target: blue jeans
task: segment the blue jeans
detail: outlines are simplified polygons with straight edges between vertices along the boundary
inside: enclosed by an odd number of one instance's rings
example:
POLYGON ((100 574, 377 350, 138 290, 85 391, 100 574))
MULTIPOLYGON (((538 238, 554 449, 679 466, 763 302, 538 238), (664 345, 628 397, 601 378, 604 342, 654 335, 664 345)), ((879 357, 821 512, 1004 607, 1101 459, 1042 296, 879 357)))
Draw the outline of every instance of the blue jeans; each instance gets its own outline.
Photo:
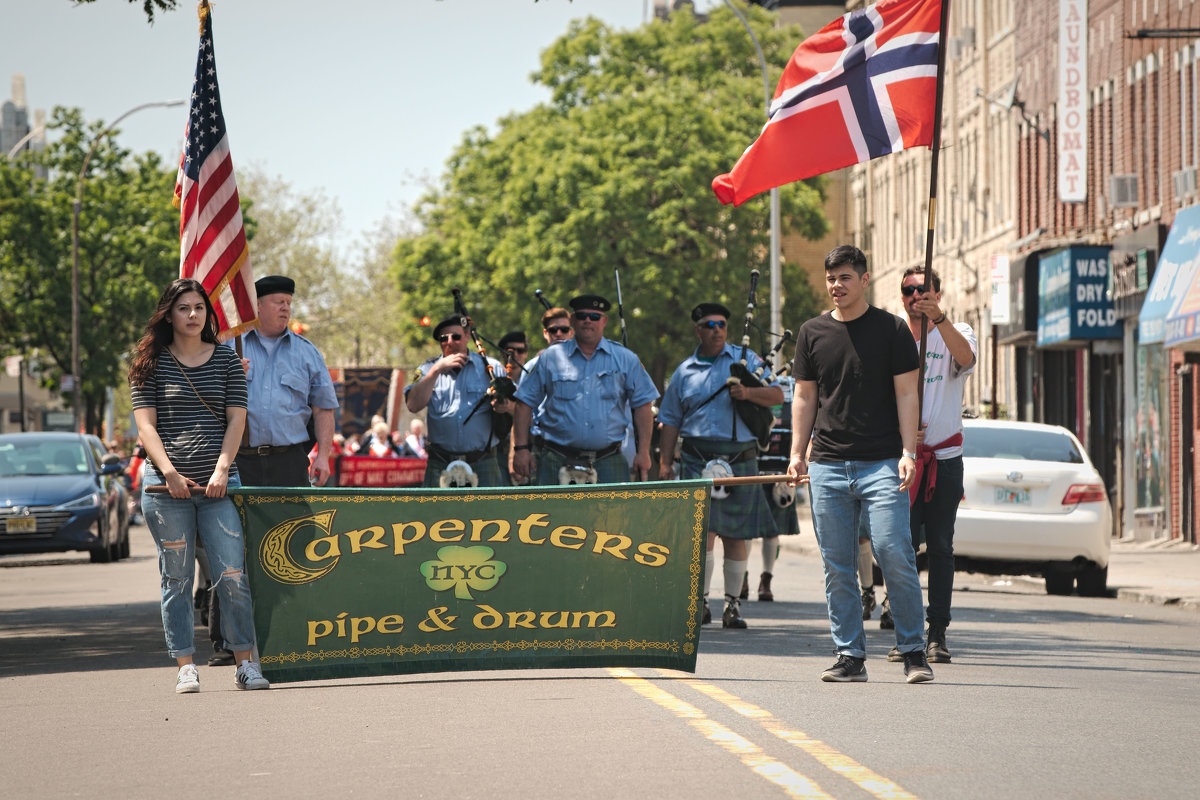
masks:
POLYGON ((862 658, 867 657, 858 576, 858 542, 861 516, 868 517, 872 547, 888 588, 895 629, 897 647, 901 653, 924 650, 922 595, 910 533, 908 492, 900 492, 896 459, 872 462, 856 461, 815 463, 809 465, 813 521, 825 568, 827 601, 832 635, 837 653, 862 658))
MULTIPOLYGON (((250 592, 245 571, 244 543, 240 518, 230 497, 208 498, 202 495, 183 499, 146 492, 143 499, 143 515, 158 549, 162 593, 161 612, 169 655, 177 659, 194 653, 194 611, 193 590, 197 536, 201 541, 208 556, 213 581, 213 591, 218 593, 221 610, 221 629, 227 648, 236 652, 252 650, 255 640, 250 592)), ((145 486, 162 485, 161 477, 146 475, 145 486)), ((227 486, 231 489, 241 485, 237 476, 231 476, 227 486)))
POLYGON ((925 618, 932 625, 948 626, 951 620, 951 599, 954 576, 953 538, 957 511, 963 492, 964 467, 962 456, 937 461, 937 477, 932 499, 924 502, 923 486, 911 510, 910 519, 914 550, 919 546, 922 527, 927 550, 928 576, 928 604, 925 618))

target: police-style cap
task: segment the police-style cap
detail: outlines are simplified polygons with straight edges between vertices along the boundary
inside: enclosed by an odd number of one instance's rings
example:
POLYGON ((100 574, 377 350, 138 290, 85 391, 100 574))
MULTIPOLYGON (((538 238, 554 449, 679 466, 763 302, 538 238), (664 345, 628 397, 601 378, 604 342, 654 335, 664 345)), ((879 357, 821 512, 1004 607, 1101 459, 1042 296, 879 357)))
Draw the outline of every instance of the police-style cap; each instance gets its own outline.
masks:
POLYGON ((275 275, 259 278, 255 283, 256 293, 258 297, 262 297, 272 294, 279 293, 294 294, 295 288, 295 281, 291 278, 284 276, 275 275))
POLYGON ((433 329, 432 335, 435 340, 439 337, 445 328, 452 326, 462 326, 462 318, 457 315, 452 315, 441 320, 433 329))
POLYGON ((611 303, 605 298, 601 296, 593 294, 584 294, 571 299, 569 302, 570 307, 576 311, 587 311, 594 310, 604 312, 610 311, 611 303))
POLYGON ((715 314, 723 316, 727 321, 731 316, 731 312, 727 307, 719 303, 711 303, 707 302, 698 304, 691 312, 691 318, 695 323, 707 316, 715 314))
POLYGON ((522 344, 527 344, 527 340, 524 331, 510 331, 500 338, 498 345, 500 349, 502 349, 513 343, 522 344))

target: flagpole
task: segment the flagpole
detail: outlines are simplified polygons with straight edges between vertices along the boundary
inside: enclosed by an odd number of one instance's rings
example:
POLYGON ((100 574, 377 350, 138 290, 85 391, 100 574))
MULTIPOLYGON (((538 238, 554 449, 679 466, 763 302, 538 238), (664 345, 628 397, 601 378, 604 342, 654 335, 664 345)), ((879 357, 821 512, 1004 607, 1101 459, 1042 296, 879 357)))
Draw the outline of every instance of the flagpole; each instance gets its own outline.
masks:
MULTIPOLYGON (((934 110, 934 126, 932 134, 931 147, 932 152, 929 197, 929 204, 926 243, 924 266, 926 281, 930 280, 932 266, 937 198, 937 187, 940 151, 944 78, 947 42, 949 11, 952 0, 941 0, 938 46, 938 60, 934 110)), ((928 328, 926 315, 922 312, 919 354, 919 365, 917 395, 918 399, 918 427, 923 413, 924 380, 928 328)))

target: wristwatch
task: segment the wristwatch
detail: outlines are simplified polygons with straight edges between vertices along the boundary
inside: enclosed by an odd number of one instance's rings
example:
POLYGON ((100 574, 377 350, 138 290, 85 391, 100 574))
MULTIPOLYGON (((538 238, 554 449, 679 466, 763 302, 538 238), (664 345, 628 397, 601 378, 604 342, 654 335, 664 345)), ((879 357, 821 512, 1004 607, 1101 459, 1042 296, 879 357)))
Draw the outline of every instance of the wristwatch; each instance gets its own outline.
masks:
POLYGON ((514 445, 514 451, 528 450, 532 449, 530 444, 524 444, 522 445, 514 445))
POLYGON ((917 454, 913 452, 909 452, 905 451, 906 452, 902 452, 902 458, 906 457, 911 459, 915 462, 917 459, 917 454))

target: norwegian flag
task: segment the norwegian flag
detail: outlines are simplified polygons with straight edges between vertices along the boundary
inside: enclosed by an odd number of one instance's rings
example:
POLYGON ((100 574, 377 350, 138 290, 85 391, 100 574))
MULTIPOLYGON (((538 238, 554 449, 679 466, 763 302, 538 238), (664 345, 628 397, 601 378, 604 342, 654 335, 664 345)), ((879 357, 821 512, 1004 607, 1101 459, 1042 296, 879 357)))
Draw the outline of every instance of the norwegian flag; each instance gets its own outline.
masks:
POLYGON ((941 0, 886 0, 845 14, 800 44, 784 71, 770 107, 769 118, 759 137, 743 154, 730 173, 717 176, 711 185, 721 203, 739 205, 763 191, 911 147, 931 144, 934 130, 941 0))
POLYGON ((180 277, 196 279, 203 284, 216 311, 221 340, 227 340, 257 326, 256 301, 248 249, 217 82, 210 10, 207 1, 200 5, 201 37, 183 151, 174 194, 174 203, 181 211, 180 234, 180 277))

